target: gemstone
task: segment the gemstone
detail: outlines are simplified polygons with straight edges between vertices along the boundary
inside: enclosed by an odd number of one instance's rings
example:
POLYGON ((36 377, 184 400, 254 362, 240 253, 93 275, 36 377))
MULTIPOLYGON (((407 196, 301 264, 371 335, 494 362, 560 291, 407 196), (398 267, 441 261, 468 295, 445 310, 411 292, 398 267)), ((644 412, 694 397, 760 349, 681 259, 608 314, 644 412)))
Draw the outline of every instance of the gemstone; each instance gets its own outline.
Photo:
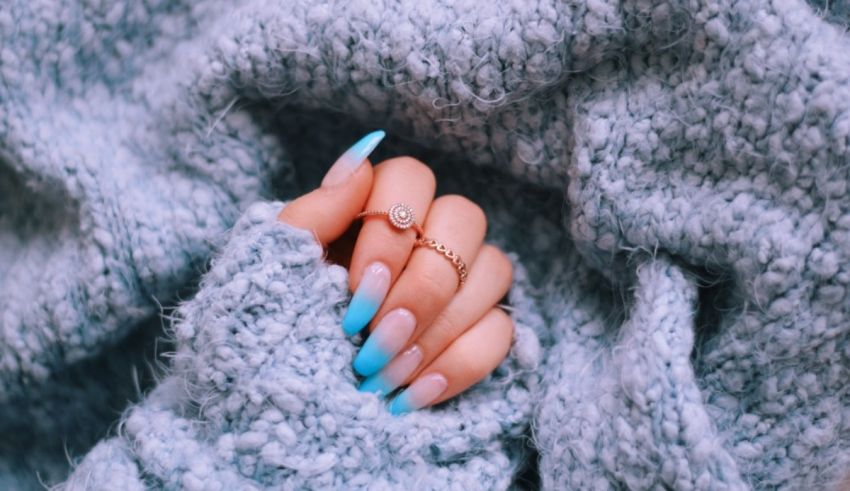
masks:
POLYGON ((388 216, 390 221, 393 226, 401 230, 409 228, 413 225, 415 220, 413 210, 408 206, 402 203, 398 203, 393 205, 392 205, 388 211, 388 216))

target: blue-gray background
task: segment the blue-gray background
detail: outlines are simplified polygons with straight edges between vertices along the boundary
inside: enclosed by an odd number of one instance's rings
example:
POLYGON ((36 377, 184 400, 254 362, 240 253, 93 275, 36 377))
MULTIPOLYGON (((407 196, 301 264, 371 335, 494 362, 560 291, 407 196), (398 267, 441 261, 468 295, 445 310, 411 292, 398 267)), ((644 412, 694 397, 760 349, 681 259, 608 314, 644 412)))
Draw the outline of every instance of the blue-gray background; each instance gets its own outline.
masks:
MULTIPOLYGON (((0 488, 24 488, 62 481, 96 441, 113 437, 150 486, 167 487, 195 471, 150 461, 139 432, 118 432, 120 415, 168 373, 169 357, 154 355, 177 349, 163 329, 176 304, 193 296, 212 255, 227 241, 226 232, 251 202, 289 198, 312 188, 337 154, 367 130, 384 127, 390 135, 377 157, 408 153, 435 165, 442 192, 461 192, 483 203, 490 222, 489 239, 514 254, 518 274, 512 300, 521 334, 505 368, 505 380, 489 380, 476 395, 494 400, 507 392, 487 387, 514 384, 522 395, 510 422, 497 429, 439 426, 474 413, 476 397, 405 421, 413 435, 407 452, 370 464, 373 475, 389 484, 426 477, 434 468, 475 477, 478 455, 502 455, 493 486, 505 486, 519 474, 552 489, 592 487, 821 488, 834 484, 850 467, 848 283, 850 279, 850 202, 847 192, 850 151, 850 3, 794 0, 370 1, 137 2, 20 0, 0 5, 0 488)), ((260 473, 244 461, 265 454, 248 446, 243 456, 219 455, 220 465, 260 485, 357 483, 343 460, 297 480, 285 469, 260 473)), ((299 411, 299 418, 328 416, 346 429, 359 426, 340 411, 299 411)), ((196 438, 202 446, 237 428, 220 427, 196 438)), ((292 455, 310 459, 317 448, 293 446, 292 455)), ((339 386, 311 381, 332 400, 339 386)), ((323 439, 307 425, 298 440, 323 439)), ((203 411, 186 417, 203 424, 203 411)))

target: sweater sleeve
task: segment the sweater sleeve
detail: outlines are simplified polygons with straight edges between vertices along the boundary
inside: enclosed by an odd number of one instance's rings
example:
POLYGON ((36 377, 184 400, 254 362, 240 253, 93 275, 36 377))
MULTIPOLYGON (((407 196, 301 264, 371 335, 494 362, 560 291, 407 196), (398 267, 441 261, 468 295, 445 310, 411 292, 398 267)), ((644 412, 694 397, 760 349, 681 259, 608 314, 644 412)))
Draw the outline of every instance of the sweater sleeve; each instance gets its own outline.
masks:
POLYGON ((345 337, 339 325, 348 297, 346 269, 323 261, 323 250, 310 233, 276 221, 281 203, 254 204, 235 225, 227 243, 205 276, 195 297, 181 306, 172 330, 176 345, 171 367, 161 382, 143 401, 126 412, 117 435, 100 444, 87 455, 64 485, 65 489, 107 489, 118 481, 130 486, 173 489, 354 488, 392 488, 415 484, 417 489, 456 486, 464 489, 507 488, 524 459, 522 440, 530 418, 534 367, 539 349, 532 330, 517 321, 517 338, 511 355, 493 375, 463 395, 436 408, 396 417, 388 413, 385 402, 372 394, 359 392, 351 363, 359 342, 345 337))

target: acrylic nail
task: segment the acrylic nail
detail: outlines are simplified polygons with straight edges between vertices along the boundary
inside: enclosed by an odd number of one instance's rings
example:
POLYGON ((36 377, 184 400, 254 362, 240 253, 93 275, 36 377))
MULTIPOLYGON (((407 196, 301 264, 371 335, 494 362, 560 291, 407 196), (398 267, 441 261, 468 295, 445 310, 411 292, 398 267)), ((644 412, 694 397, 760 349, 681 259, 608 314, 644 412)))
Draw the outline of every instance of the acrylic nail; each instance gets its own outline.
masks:
POLYGON ((376 374, 369 377, 360 384, 358 390, 362 392, 371 392, 385 397, 402 384, 414 373, 421 363, 423 358, 423 354, 421 349, 417 345, 413 345, 395 358, 383 370, 376 374))
POLYGON ((352 175, 356 169, 360 166, 382 140, 385 136, 385 131, 379 130, 368 134, 362 138, 345 152, 342 156, 340 156, 327 172, 321 184, 322 187, 339 185, 352 175))
POLYGON ((438 373, 430 373, 419 378, 410 385, 407 389, 402 392, 390 403, 389 410, 391 414, 397 415, 419 409, 426 406, 438 398, 446 389, 448 385, 447 379, 442 375, 438 373))
POLYGON ((375 262, 366 267, 357 289, 353 295, 342 323, 343 332, 347 335, 354 335, 363 329, 372 319, 380 307, 389 289, 391 277, 389 267, 380 262, 375 262))
POLYGON ((381 320, 362 347, 354 361, 354 368, 360 375, 369 376, 379 372, 404 346, 412 335, 416 325, 415 316, 408 310, 401 308, 387 313, 381 320))

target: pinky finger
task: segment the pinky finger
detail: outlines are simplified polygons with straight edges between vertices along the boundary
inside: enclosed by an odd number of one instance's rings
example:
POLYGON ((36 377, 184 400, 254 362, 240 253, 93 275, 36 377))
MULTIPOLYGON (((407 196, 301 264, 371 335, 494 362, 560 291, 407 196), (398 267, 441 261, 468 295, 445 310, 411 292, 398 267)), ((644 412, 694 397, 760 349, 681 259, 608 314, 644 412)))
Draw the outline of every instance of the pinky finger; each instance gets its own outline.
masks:
POLYGON ((389 409, 392 414, 401 414, 444 401, 464 391, 490 374, 506 357, 511 345, 514 327, 511 318, 501 309, 493 308, 474 325, 459 337, 437 358, 403 391, 390 403, 389 409))

